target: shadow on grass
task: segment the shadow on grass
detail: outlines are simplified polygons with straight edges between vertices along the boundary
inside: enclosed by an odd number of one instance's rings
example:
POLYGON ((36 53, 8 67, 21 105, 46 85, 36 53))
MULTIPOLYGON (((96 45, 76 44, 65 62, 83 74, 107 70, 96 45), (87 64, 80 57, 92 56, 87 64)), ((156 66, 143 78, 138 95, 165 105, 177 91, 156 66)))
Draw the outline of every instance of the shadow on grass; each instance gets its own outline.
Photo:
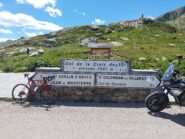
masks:
POLYGON ((183 114, 181 113, 172 115, 164 112, 160 112, 156 113, 148 112, 149 115, 156 117, 165 119, 170 120, 184 127, 185 127, 185 114, 183 114))

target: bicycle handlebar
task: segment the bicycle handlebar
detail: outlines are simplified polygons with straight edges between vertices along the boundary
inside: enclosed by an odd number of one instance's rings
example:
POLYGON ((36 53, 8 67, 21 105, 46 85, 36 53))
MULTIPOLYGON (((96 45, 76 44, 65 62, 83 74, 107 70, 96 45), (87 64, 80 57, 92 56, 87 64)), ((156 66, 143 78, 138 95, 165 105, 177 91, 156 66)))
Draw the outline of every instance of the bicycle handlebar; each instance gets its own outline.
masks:
POLYGON ((24 74, 25 79, 26 78, 29 78, 29 74, 24 74))

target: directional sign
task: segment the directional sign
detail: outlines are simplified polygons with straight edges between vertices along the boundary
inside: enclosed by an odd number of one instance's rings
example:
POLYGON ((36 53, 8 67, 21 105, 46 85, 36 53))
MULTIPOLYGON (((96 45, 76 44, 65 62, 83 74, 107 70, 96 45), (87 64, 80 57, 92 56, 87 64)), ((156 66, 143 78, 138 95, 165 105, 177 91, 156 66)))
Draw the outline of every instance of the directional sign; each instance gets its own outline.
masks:
POLYGON ((95 86, 95 78, 94 74, 70 74, 58 72, 42 72, 38 73, 34 76, 33 81, 34 79, 39 86, 42 83, 43 77, 52 77, 49 79, 53 79, 48 81, 48 85, 66 86, 82 87, 95 86))
POLYGON ((103 87, 110 87, 127 88, 154 88, 158 86, 160 82, 158 78, 156 76, 152 75, 118 75, 102 74, 98 74, 96 78, 97 79, 97 83, 96 86, 103 87))
POLYGON ((128 74, 130 71, 131 65, 130 61, 101 61, 85 60, 64 60, 62 63, 62 67, 63 71, 72 72, 109 72, 113 73, 120 72, 118 73, 128 74))

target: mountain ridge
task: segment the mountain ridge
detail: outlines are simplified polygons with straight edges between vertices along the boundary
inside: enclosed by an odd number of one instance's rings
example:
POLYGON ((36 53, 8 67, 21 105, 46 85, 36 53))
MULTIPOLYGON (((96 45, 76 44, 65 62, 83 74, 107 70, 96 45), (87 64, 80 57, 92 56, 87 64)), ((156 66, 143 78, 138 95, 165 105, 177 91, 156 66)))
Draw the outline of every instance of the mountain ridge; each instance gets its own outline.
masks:
POLYGON ((185 6, 181 7, 177 9, 166 13, 162 15, 155 19, 158 21, 164 22, 169 24, 175 27, 180 30, 185 31, 185 6))
POLYGON ((176 9, 168 12, 164 14, 163 14, 156 18, 156 20, 160 21, 165 22, 172 20, 174 20, 184 14, 185 14, 185 6, 183 6, 181 7, 176 9))

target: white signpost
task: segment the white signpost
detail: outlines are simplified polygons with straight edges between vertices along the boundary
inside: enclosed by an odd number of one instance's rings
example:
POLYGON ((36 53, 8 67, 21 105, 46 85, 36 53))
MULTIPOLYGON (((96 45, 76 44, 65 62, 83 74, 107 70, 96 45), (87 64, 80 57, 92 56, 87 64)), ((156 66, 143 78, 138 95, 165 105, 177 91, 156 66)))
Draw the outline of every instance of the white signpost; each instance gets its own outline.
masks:
POLYGON ((97 78, 97 86, 100 87, 110 87, 127 88, 154 88, 158 86, 160 82, 158 78, 156 76, 152 75, 116 75, 102 74, 98 74, 96 80, 97 78))
POLYGON ((144 75, 140 74, 135 74, 138 72, 134 72, 134 74, 130 74, 131 66, 131 65, 130 61, 103 61, 83 60, 64 60, 62 63, 62 71, 60 71, 60 70, 56 72, 48 71, 48 69, 44 70, 37 72, 35 77, 32 79, 41 81, 37 84, 42 84, 43 77, 54 76, 53 80, 48 82, 49 85, 65 86, 70 87, 105 87, 110 88, 108 87, 117 88, 155 88, 160 84, 160 80, 154 75, 148 74, 144 75))
POLYGON ((60 73, 62 72, 55 73, 46 72, 44 73, 37 73, 33 79, 33 80, 40 81, 35 83, 40 84, 41 84, 43 79, 43 77, 55 77, 52 80, 47 83, 48 85, 63 86, 69 86, 73 87, 71 86, 78 87, 88 87, 95 86, 95 78, 94 74, 74 74, 60 73))
POLYGON ((109 73, 107 72, 115 73, 117 72, 125 74, 129 74, 131 67, 130 61, 101 61, 85 60, 63 60, 62 64, 62 68, 64 72, 95 72, 93 73, 100 72, 104 72, 109 73))

